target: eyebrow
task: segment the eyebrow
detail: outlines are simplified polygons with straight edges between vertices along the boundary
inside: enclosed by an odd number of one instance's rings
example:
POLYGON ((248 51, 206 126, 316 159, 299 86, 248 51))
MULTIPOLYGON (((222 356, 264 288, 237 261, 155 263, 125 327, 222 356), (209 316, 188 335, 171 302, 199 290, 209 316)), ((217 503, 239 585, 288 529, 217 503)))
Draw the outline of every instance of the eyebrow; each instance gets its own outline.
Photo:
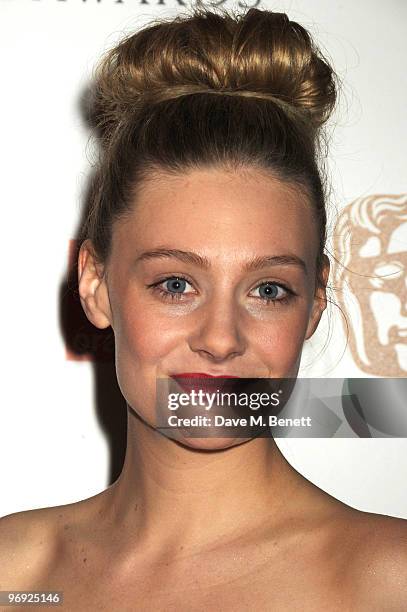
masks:
MULTIPOLYGON (((207 270, 211 268, 211 264, 208 258, 195 252, 176 249, 160 248, 145 251, 138 255, 135 261, 135 265, 141 262, 155 259, 170 258, 174 258, 185 263, 189 263, 207 270)), ((306 275, 307 273, 307 267, 303 259, 293 254, 283 254, 279 255, 275 255, 257 256, 246 262, 243 267, 244 271, 248 272, 257 270, 271 266, 296 266, 301 268, 306 275)))

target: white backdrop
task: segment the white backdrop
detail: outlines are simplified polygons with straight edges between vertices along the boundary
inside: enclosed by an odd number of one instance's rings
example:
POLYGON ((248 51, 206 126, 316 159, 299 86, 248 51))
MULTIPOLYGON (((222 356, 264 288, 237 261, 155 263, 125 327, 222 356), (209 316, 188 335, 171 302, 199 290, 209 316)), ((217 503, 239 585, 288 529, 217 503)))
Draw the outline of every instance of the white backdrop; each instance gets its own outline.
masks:
MULTIPOLYGON (((148 6, 132 0, 0 0, 1 82, 1 242, 2 282, 1 316, 2 324, 2 377, 0 423, 1 438, 0 453, 1 475, 0 516, 25 509, 70 503, 93 495, 108 486, 109 449, 95 412, 91 363, 67 360, 59 322, 59 289, 66 271, 68 244, 76 229, 89 167, 86 147, 89 134, 79 111, 79 100, 91 70, 100 53, 127 32, 139 28, 153 16, 174 16, 179 10, 177 2, 148 6)), ((333 187, 332 203, 339 208, 359 197, 372 193, 407 193, 405 144, 407 140, 406 102, 407 4, 404 0, 294 0, 290 1, 262 2, 258 7, 282 11, 309 28, 332 60, 345 85, 339 109, 333 120, 336 126, 331 144, 329 161, 333 187)), ((407 518, 407 439, 354 439, 277 440, 282 451, 296 469, 334 496, 359 509, 407 518)), ((302 373, 307 376, 364 377, 347 350, 343 356, 343 330, 339 317, 332 322, 334 332, 328 350, 308 368, 326 337, 325 313, 322 326, 304 352, 302 373)), ((225 3, 225 8, 238 6, 234 3, 225 3)))

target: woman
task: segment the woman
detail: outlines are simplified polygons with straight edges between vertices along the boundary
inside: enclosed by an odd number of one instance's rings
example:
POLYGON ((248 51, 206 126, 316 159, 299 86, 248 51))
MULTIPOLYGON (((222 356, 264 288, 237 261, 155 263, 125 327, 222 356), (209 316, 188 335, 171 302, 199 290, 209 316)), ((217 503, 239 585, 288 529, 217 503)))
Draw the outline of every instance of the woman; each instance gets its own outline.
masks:
POLYGON ((93 112, 100 140, 101 154, 78 262, 79 294, 87 317, 97 328, 114 328, 117 378, 128 407, 127 450, 122 474, 108 489, 86 500, 62 506, 12 514, 1 520, 1 589, 63 591, 66 610, 405 610, 407 606, 407 528, 404 520, 361 512, 331 497, 300 475, 286 460, 271 437, 190 436, 180 427, 173 438, 158 427, 156 384, 184 374, 249 378, 285 378, 297 375, 304 342, 314 334, 327 303, 326 289, 330 264, 324 252, 326 227, 324 187, 318 163, 321 128, 335 104, 335 73, 313 43, 308 32, 282 14, 252 9, 241 15, 195 10, 193 15, 155 23, 122 41, 102 59, 96 74, 93 112))

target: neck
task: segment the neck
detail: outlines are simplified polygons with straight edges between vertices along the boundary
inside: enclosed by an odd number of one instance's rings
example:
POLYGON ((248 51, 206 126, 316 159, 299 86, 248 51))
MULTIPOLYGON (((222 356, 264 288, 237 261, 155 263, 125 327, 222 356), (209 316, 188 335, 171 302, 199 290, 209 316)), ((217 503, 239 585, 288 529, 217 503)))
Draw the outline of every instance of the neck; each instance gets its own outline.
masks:
POLYGON ((120 477, 107 491, 105 510, 107 521, 112 523, 115 533, 120 532, 129 550, 135 547, 154 552, 165 549, 174 551, 181 548, 198 551, 215 544, 227 543, 238 537, 269 527, 288 517, 298 502, 298 496, 310 484, 286 461, 273 438, 255 438, 221 450, 205 451, 194 449, 169 439, 145 423, 129 407, 128 412, 127 447, 125 461, 120 477))

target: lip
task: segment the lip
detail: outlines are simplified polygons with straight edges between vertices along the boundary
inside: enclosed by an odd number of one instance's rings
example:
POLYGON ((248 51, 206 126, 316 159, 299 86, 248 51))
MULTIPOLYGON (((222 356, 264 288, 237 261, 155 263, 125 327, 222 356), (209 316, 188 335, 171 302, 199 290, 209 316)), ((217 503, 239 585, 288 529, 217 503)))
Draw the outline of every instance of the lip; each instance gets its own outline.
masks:
POLYGON ((227 374, 213 374, 194 372, 184 372, 186 373, 181 373, 171 374, 170 376, 173 378, 228 378, 241 378, 238 376, 227 374))
POLYGON ((186 392, 191 393, 192 390, 198 391, 200 390, 212 392, 218 390, 228 388, 233 384, 234 380, 240 379, 240 377, 228 374, 215 375, 213 374, 192 372, 172 374, 169 376, 186 392), (228 379, 221 381, 218 379, 228 379))

